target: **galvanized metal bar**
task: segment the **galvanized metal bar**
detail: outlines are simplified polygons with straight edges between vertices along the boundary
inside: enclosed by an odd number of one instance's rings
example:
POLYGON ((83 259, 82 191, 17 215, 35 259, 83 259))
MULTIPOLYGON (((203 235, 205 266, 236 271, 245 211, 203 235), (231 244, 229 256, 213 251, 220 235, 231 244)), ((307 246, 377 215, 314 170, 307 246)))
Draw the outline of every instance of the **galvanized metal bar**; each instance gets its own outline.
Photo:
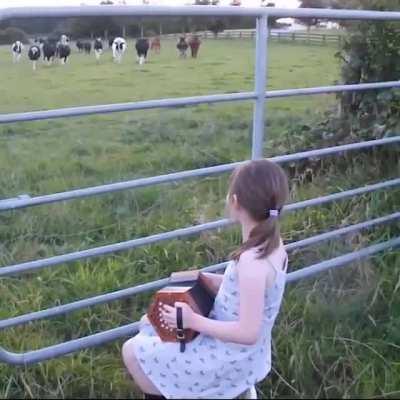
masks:
POLYGON ((308 17, 338 19, 371 20, 400 20, 400 12, 388 11, 339 10, 327 9, 299 8, 294 9, 286 8, 264 7, 192 6, 141 6, 115 6, 111 7, 97 6, 82 6, 78 7, 74 6, 56 7, 18 7, 0 8, 0 21, 11 18, 57 17, 75 17, 98 16, 130 16, 134 15, 147 16, 253 16, 272 16, 282 18, 290 17, 297 18, 308 17))
MULTIPOLYGON (((216 221, 191 227, 154 235, 147 237, 127 241, 75 252, 53 257, 6 266, 0 268, 0 278, 8 276, 16 275, 66 263, 77 261, 83 259, 90 258, 125 250, 153 243, 190 235, 206 230, 215 229, 227 226, 233 223, 230 219, 222 219, 216 221)), ((329 202, 368 193, 379 190, 392 188, 400 185, 400 178, 395 179, 374 184, 355 189, 353 189, 294 203, 285 206, 285 212, 289 212, 312 206, 320 205, 329 202)))
POLYGON ((65 254, 44 259, 27 262, 10 266, 0 267, 0 278, 33 271, 66 263, 69 263, 89 258, 102 256, 113 253, 133 249, 142 246, 152 244, 163 241, 185 237, 209 230, 221 228, 233 223, 227 219, 222 219, 216 221, 180 229, 136 239, 126 241, 94 248, 65 254))
MULTIPOLYGON (((14 198, 0 200, 0 211, 12 210, 41 205, 82 198, 98 195, 133 189, 189 179, 208 176, 230 172, 247 161, 240 161, 216 166, 184 171, 162 175, 97 186, 73 190, 52 194, 32 197, 28 194, 24 194, 14 198)), ((400 142, 400 136, 395 136, 382 139, 373 140, 325 148, 285 155, 272 157, 268 160, 278 163, 290 162, 308 158, 326 156, 347 151, 398 143, 400 142)))
MULTIPOLYGON (((220 94, 178 98, 171 98, 101 105, 73 107, 49 110, 14 113, 0 114, 0 124, 71 117, 79 117, 91 115, 153 109, 172 108, 227 102, 253 100, 257 98, 256 92, 242 92, 238 93, 220 94)), ((324 86, 317 87, 266 91, 265 95, 267 99, 271 99, 295 96, 325 94, 340 92, 400 88, 400 81, 389 81, 387 82, 366 83, 360 84, 324 86)))
POLYGON ((357 261, 363 258, 366 258, 378 252, 380 252, 389 248, 396 248, 400 246, 400 237, 388 240, 388 241, 370 246, 369 247, 328 260, 326 260, 308 267, 289 273, 287 279, 287 283, 295 282, 303 279, 312 277, 320 273, 336 267, 344 266, 352 262, 357 261))
MULTIPOLYGON (((81 350, 91 348, 105 344, 123 337, 133 336, 139 330, 139 323, 135 322, 124 326, 105 331, 92 335, 51 346, 37 350, 19 354, 7 351, 0 347, 0 361, 15 365, 28 365, 63 356, 81 350)), ((292 283, 304 278, 308 278, 317 274, 333 268, 341 267, 389 249, 395 248, 400 246, 400 237, 385 242, 374 245, 368 247, 351 253, 327 260, 288 274, 287 282, 292 283)), ((225 265, 212 266, 207 269, 211 270, 220 270, 226 267, 226 262, 225 265)))
MULTIPOLYGON (((163 279, 129 288, 84 299, 47 309, 29 313, 11 318, 0 320, 0 330, 17 326, 38 320, 63 315, 84 308, 111 302, 112 301, 119 300, 152 290, 157 290, 164 286, 168 283, 168 278, 163 279)), ((379 224, 390 223, 400 218, 400 211, 392 214, 382 217, 352 225, 328 232, 316 235, 296 242, 290 243, 285 245, 286 250, 289 251, 307 246, 316 244, 326 240, 334 239, 339 236, 364 229, 370 228, 379 224)), ((203 269, 206 271, 216 271, 225 267, 227 263, 225 262, 203 269)))
POLYGON ((176 108, 190 106, 237 101, 251 100, 257 98, 254 92, 243 92, 241 93, 234 93, 210 95, 190 97, 160 99, 132 102, 112 104, 88 106, 73 107, 50 110, 5 114, 0 114, 0 124, 9 123, 33 121, 71 117, 79 117, 89 115, 131 111, 164 108, 176 108))
POLYGON ((381 217, 359 223, 340 228, 304 239, 295 242, 289 243, 285 245, 285 249, 289 251, 313 245, 319 243, 323 241, 334 239, 342 235, 344 235, 364 229, 368 229, 377 225, 391 223, 399 219, 400 219, 400 212, 396 212, 391 214, 381 217))
POLYGON ((350 190, 339 192, 329 195, 307 200, 291 204, 285 207, 285 212, 289 211, 293 211, 313 206, 320 205, 330 202, 346 198, 369 193, 374 191, 386 189, 393 188, 400 185, 400 178, 390 180, 350 190))
POLYGON ((400 81, 386 81, 388 82, 383 82, 363 83, 357 84, 335 85, 305 88, 289 89, 267 91, 265 95, 267 99, 272 99, 289 97, 294 96, 304 96, 311 95, 328 94, 342 92, 363 91, 367 90, 390 89, 400 88, 400 81))
POLYGON ((265 127, 265 108, 266 104, 265 99, 266 84, 267 80, 268 30, 268 20, 266 16, 257 17, 256 24, 256 46, 255 69, 255 87, 254 91, 257 97, 254 103, 253 120, 252 146, 251 159, 258 159, 262 158, 263 154, 264 133, 265 127))
POLYGON ((132 336, 138 331, 140 323, 136 322, 127 325, 108 330, 84 337, 61 343, 37 350, 19 354, 6 351, 4 348, 0 347, 0 362, 3 362, 14 365, 25 365, 25 366, 38 363, 65 355, 81 350, 96 347, 117 340, 122 337, 127 337, 132 336))

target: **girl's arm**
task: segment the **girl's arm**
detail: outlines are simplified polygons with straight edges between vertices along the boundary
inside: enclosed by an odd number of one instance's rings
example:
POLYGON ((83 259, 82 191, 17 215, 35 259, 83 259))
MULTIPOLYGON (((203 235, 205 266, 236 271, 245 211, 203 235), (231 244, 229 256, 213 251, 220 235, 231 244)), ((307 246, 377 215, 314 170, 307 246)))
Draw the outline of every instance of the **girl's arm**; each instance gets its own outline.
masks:
POLYGON ((274 272, 271 268, 266 269, 252 254, 243 253, 237 266, 239 273, 239 288, 240 304, 239 319, 236 321, 220 321, 207 318, 193 312, 191 308, 185 303, 175 303, 175 308, 165 305, 164 310, 163 317, 169 326, 176 329, 176 307, 182 307, 184 328, 189 328, 206 335, 212 336, 222 341, 231 342, 247 345, 255 344, 259 337, 262 321, 266 283, 273 279, 274 272))

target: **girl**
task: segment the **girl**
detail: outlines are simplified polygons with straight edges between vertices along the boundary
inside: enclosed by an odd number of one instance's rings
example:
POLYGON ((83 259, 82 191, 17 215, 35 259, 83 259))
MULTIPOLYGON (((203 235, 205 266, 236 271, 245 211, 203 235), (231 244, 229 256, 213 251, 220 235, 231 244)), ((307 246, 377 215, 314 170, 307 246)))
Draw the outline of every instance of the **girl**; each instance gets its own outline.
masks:
POLYGON ((249 161, 234 171, 231 177, 227 201, 230 217, 241 224, 243 243, 232 255, 232 261, 226 269, 224 275, 206 274, 208 280, 217 294, 213 308, 208 318, 195 313, 184 303, 176 303, 174 307, 164 305, 163 318, 170 327, 176 328, 176 307, 182 307, 183 326, 201 333, 192 341, 187 343, 186 352, 180 353, 179 344, 162 342, 144 316, 139 334, 125 343, 122 350, 123 360, 130 374, 149 399, 161 395, 167 398, 235 398, 265 378, 271 369, 271 332, 280 307, 284 290, 287 265, 287 256, 281 239, 278 219, 282 208, 288 197, 288 183, 284 172, 278 165, 266 160, 249 161))

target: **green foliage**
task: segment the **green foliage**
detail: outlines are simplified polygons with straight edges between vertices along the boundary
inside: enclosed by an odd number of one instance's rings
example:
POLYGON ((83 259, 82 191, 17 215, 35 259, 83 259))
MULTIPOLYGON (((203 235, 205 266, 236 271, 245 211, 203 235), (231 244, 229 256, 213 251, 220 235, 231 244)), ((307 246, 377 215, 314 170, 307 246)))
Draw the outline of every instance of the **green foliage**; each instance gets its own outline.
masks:
MULTIPOLYGON (((349 24, 347 28, 347 34, 342 42, 342 46, 336 57, 342 62, 341 73, 341 81, 345 84, 355 84, 360 83, 398 80, 400 73, 400 24, 393 22, 377 22, 369 21, 349 24)), ((338 95, 340 102, 340 116, 344 129, 362 132, 371 137, 389 135, 399 130, 400 126, 399 118, 400 114, 400 94, 395 90, 373 90, 375 91, 349 92, 338 95)), ((389 9, 394 4, 391 0, 387 1, 370 0, 359 2, 360 8, 381 10, 389 9)))
MULTIPOLYGON (((327 0, 301 0, 299 7, 302 8, 328 8, 329 5, 327 0)), ((306 18, 297 18, 297 21, 303 24, 307 25, 308 29, 312 26, 314 26, 318 24, 319 19, 317 18, 310 18, 304 17, 306 18)))
POLYGON ((16 41, 20 41, 25 44, 29 43, 29 40, 26 33, 22 30, 18 28, 9 27, 3 30, 0 30, 0 45, 10 45, 16 41))
POLYGON ((219 18, 215 18, 217 19, 213 19, 211 23, 207 26, 208 30, 209 30, 213 32, 215 36, 217 36, 219 32, 223 32, 225 28, 225 24, 223 20, 219 18))

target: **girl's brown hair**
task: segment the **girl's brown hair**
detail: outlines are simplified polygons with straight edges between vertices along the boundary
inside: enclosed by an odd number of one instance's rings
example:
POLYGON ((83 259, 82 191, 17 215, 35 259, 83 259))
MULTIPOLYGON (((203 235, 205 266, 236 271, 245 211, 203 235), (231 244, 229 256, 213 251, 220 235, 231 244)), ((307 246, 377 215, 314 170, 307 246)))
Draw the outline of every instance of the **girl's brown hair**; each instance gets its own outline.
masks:
POLYGON ((232 253, 232 258, 237 261, 243 252, 254 247, 260 248, 258 258, 264 258, 271 254, 280 245, 280 231, 279 220, 277 216, 270 215, 270 210, 277 210, 280 212, 287 199, 289 194, 288 181, 285 173, 280 166, 268 160, 263 159, 251 161, 237 168, 231 175, 228 195, 230 199, 235 195, 239 204, 249 215, 252 219, 258 223, 252 230, 247 241, 242 244, 237 250, 232 253))

